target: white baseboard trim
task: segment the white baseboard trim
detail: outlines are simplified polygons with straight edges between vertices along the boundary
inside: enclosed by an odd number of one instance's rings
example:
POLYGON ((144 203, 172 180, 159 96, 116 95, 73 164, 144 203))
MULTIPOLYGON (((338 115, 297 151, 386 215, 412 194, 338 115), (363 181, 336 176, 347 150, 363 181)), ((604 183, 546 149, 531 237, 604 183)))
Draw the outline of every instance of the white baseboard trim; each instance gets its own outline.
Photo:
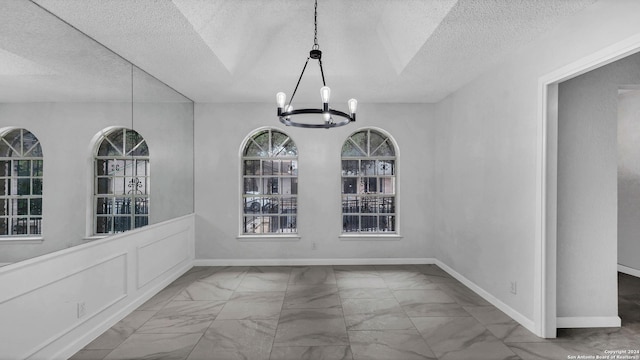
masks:
POLYGON ((194 266, 308 266, 313 265, 317 266, 324 265, 401 265, 424 264, 435 264, 436 259, 430 258, 356 258, 334 259, 322 259, 305 258, 301 259, 198 259, 194 260, 194 266))
POLYGON ((640 270, 629 267, 619 264, 618 265, 618 271, 622 273, 640 278, 640 270))
POLYGON ((557 328, 584 328, 607 327, 621 327, 621 321, 620 317, 616 316, 606 316, 604 317, 594 316, 592 317, 557 317, 557 328))
POLYGON ((167 274, 165 278, 157 284, 147 290, 127 305, 120 309, 106 320, 96 325, 82 336, 76 339, 56 354, 51 356, 52 359, 65 359, 71 357, 85 346, 116 324, 170 284, 192 268, 192 263, 190 261, 167 274))
POLYGON ((520 313, 483 289, 439 260, 435 259, 435 264, 476 293, 487 301, 519 323, 528 330, 535 334, 536 333, 534 320, 533 321, 520 313))

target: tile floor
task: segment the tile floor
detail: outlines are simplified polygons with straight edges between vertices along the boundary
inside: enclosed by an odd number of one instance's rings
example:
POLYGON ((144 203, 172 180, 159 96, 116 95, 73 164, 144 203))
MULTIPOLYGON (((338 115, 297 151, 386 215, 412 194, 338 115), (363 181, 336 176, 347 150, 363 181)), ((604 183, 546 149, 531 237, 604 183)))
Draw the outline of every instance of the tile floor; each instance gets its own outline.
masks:
POLYGON ((620 274, 620 313, 623 320, 623 328, 559 330, 559 338, 549 340, 538 338, 434 265, 409 265, 405 266, 320 266, 298 267, 195 267, 73 356, 72 360, 91 359, 255 359, 259 360, 304 359, 402 360, 409 359, 474 360, 527 359, 567 359, 571 355, 604 355, 606 350, 640 350, 640 279, 620 274))

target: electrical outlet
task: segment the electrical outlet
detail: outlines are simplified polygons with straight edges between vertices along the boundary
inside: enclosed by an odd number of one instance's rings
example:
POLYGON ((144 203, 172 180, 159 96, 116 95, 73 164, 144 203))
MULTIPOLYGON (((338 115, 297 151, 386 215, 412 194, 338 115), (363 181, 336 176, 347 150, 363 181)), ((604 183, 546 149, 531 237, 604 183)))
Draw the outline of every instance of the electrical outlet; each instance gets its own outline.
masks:
POLYGON ((510 284, 510 292, 515 295, 516 293, 517 295, 517 282, 515 281, 511 281, 510 284))
POLYGON ((85 302, 78 302, 77 305, 77 318, 81 318, 85 316, 86 314, 86 307, 85 302))

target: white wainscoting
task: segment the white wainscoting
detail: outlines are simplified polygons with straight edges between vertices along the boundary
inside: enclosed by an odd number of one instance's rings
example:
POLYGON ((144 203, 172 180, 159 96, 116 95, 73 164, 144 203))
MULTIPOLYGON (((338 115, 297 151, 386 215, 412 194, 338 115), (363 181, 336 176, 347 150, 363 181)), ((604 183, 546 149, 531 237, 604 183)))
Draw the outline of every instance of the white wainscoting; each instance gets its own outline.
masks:
POLYGON ((8 359, 61 359, 68 358, 192 267, 195 254, 194 237, 194 215, 185 216, 24 261, 0 267, 0 357, 8 359))

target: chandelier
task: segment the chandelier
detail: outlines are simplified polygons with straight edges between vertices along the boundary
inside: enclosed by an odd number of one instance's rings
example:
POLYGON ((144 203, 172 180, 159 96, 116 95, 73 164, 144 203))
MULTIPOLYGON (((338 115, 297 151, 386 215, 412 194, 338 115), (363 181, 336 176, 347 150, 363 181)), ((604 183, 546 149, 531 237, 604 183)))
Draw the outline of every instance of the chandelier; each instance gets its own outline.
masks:
POLYGON ((293 126, 307 128, 323 128, 327 129, 342 126, 356 120, 357 100, 351 98, 348 102, 349 114, 329 108, 329 102, 331 90, 326 84, 322 64, 322 53, 319 48, 317 34, 317 0, 315 0, 314 17, 314 44, 307 58, 299 78, 292 95, 287 105, 285 107, 286 97, 285 93, 281 92, 277 93, 276 100, 278 108, 277 113, 280 121, 287 126, 293 126), (319 65, 323 86, 320 90, 320 94, 322 102, 322 108, 298 109, 293 109, 291 104, 293 100, 308 63, 310 59, 317 60, 319 65), (295 116, 304 114, 318 114, 322 115, 322 120, 315 123, 308 123, 295 120, 295 116))

